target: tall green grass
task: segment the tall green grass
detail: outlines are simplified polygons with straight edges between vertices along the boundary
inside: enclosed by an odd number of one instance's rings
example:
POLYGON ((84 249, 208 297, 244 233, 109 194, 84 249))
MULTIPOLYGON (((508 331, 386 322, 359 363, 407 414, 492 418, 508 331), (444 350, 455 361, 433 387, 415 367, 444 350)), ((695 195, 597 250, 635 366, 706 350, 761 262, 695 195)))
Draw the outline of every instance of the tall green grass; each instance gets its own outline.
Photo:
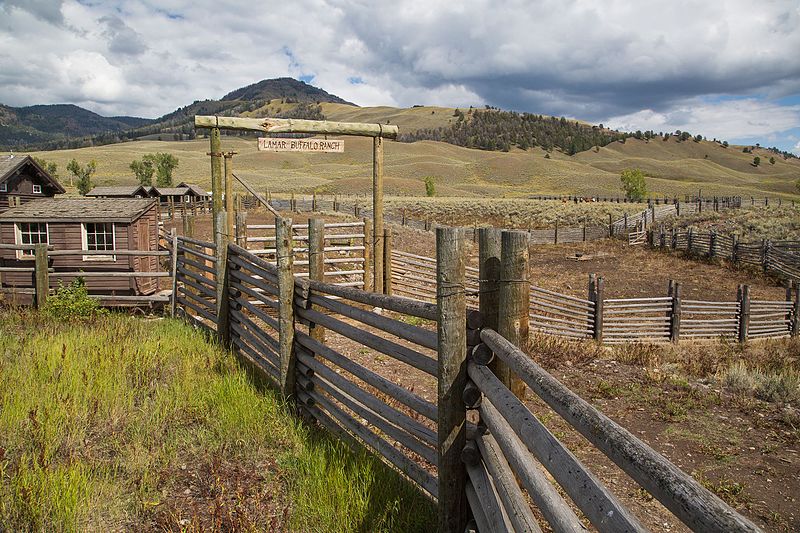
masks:
MULTIPOLYGON (((182 490, 180 473, 187 465, 212 464, 233 465, 228 472, 254 471, 277 510, 281 528, 305 531, 427 531, 435 521, 434 506, 386 466, 366 453, 354 453, 312 428, 301 425, 277 396, 256 384, 229 353, 208 342, 204 335, 177 321, 144 319, 111 314, 83 322, 57 322, 37 313, 9 311, 0 314, 0 530, 65 531, 168 528, 179 530, 186 524, 203 524, 187 507, 176 512, 175 490, 182 490)), ((258 508, 247 518, 242 506, 229 513, 238 529, 267 529, 276 525, 261 518, 258 508)), ((220 472, 219 486, 236 483, 220 472)))

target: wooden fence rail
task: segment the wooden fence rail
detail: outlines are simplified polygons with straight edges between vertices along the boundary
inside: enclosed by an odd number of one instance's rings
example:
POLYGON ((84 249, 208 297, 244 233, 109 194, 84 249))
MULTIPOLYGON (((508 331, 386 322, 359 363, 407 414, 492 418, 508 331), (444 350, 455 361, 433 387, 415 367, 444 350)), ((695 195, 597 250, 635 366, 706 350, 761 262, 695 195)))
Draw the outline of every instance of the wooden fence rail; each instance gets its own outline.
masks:
MULTIPOLYGON (((679 290, 669 290, 667 296, 624 299, 605 299, 602 294, 603 280, 598 283, 591 284, 587 297, 583 299, 534 286, 530 287, 529 310, 530 329, 537 332, 572 339, 597 339, 606 344, 637 342, 676 342, 680 340, 713 340, 723 338, 735 338, 741 341, 762 338, 777 338, 800 334, 800 284, 787 289, 785 301, 748 301, 749 311, 744 314, 741 290, 735 301, 682 300, 679 290)), ((406 252, 392 251, 392 290, 417 300, 434 301, 436 292, 435 260, 406 252)), ((466 267, 465 290, 469 306, 476 309, 479 290, 478 268, 466 267)))
MULTIPOLYGON (((438 259, 435 263, 434 303, 325 282, 318 237, 310 238, 309 277, 293 276, 291 221, 278 220, 277 265, 236 244, 219 240, 214 250, 209 243, 177 239, 175 303, 181 313, 218 332, 229 331, 229 338, 219 337, 270 379, 298 408, 345 442, 369 448, 439 504, 439 531, 462 532, 472 519, 480 531, 542 531, 523 489, 553 531, 583 531, 583 527, 569 504, 541 468, 547 469, 563 491, 600 531, 643 530, 631 511, 533 415, 515 393, 485 366, 494 357, 510 367, 534 392, 692 528, 697 530, 758 531, 755 527, 701 487, 697 482, 575 395, 494 330, 484 326, 484 315, 467 309, 468 287, 477 285, 477 272, 464 266, 464 231, 442 228, 437 231, 438 259), (360 355, 363 348, 401 367, 400 375, 411 374, 436 386, 437 394, 433 401, 393 380, 397 370, 385 375, 360 355), (467 409, 478 409, 481 426, 467 421, 467 409)), ((540 303, 553 303, 557 309, 542 307, 536 316, 553 317, 555 311, 583 325, 582 335, 586 335, 602 307, 602 280, 593 279, 594 297, 584 300, 537 288, 540 303)), ((785 322, 791 306, 753 300, 754 326, 780 312, 785 322)), ((524 308, 530 297, 525 288, 501 289, 500 305, 524 308)), ((663 307, 665 298, 630 301, 605 300, 612 308, 663 307)), ((430 273, 430 262, 424 257, 400 252, 400 264, 430 273)), ((526 267, 504 251, 505 269, 526 267)), ((524 251, 527 247, 517 234, 502 239, 524 251)), ((492 300, 491 291, 480 295, 492 300)))

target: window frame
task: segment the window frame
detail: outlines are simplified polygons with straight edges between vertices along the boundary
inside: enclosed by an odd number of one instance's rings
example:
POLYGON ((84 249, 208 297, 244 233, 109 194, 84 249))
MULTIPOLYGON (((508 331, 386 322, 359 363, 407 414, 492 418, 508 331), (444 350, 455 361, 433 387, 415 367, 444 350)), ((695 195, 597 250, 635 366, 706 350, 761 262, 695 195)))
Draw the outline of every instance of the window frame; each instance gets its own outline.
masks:
MULTIPOLYGON (((116 224, 112 222, 83 222, 81 225, 82 251, 90 251, 88 247, 88 235, 87 224, 96 224, 111 225, 112 243, 113 249, 108 251, 112 252, 116 250, 116 224)), ((107 254, 85 255, 82 256, 83 261, 111 261, 113 262, 117 260, 116 254, 111 253, 107 254)))
POLYGON ((6 182, 2 182, 4 183, 0 183, 0 193, 7 193, 8 191, 8 183, 6 182))
MULTIPOLYGON (((26 224, 31 224, 44 225, 45 229, 44 234, 45 234, 46 244, 50 245, 49 238, 49 223, 45 222, 14 222, 15 240, 15 244, 19 245, 23 245, 22 238, 23 233, 21 225, 26 224)), ((35 250, 16 250, 16 258, 19 260, 35 260, 35 250)), ((41 234, 40 230, 38 233, 41 234)))
POLYGON ((33 194, 42 194, 42 186, 39 184, 33 184, 32 186, 32 190, 33 194))

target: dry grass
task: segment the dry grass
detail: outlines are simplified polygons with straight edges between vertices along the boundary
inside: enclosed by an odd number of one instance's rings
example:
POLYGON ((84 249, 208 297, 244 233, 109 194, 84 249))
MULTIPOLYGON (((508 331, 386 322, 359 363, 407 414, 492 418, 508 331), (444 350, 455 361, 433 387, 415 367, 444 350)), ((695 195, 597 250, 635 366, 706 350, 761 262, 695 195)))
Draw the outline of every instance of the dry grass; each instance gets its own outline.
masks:
POLYGON ((715 231, 721 234, 738 234, 742 242, 750 242, 763 239, 780 240, 800 240, 800 202, 793 206, 788 201, 779 206, 775 202, 768 206, 745 206, 739 209, 729 209, 717 212, 709 210, 699 213, 683 217, 675 222, 682 227, 694 227, 701 231, 715 231))

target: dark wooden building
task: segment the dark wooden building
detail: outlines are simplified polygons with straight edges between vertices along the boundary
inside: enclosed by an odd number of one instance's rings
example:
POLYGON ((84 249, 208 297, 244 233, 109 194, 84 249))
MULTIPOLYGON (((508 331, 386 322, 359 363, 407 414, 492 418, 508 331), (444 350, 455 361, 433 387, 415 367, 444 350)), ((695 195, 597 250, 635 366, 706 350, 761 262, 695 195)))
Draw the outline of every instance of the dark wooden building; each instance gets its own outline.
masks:
POLYGON ((149 198, 151 189, 140 185, 135 185, 131 186, 95 187, 85 195, 86 197, 105 198, 149 198))
POLYGON ((183 182, 174 187, 155 187, 152 193, 152 197, 158 197, 162 203, 171 201, 177 204, 182 202, 189 203, 204 201, 209 199, 208 193, 198 186, 183 182))
MULTIPOLYGON (((47 243, 55 250, 88 251, 88 254, 56 255, 49 260, 54 271, 50 276, 51 287, 57 287, 59 278, 66 284, 74 280, 78 275, 60 276, 59 272, 111 273, 109 275, 84 276, 88 290, 95 294, 136 295, 150 295, 158 290, 158 279, 150 277, 129 277, 112 274, 122 272, 158 272, 158 257, 129 254, 114 255, 114 251, 156 251, 158 247, 158 205, 155 199, 86 198, 42 199, 0 213, 0 244, 25 245, 47 243)), ((6 267, 32 267, 34 258, 33 251, 0 249, 0 265, 6 267)), ((23 272, 2 272, 2 287, 31 287, 32 274, 23 272)))
POLYGON ((11 207, 16 207, 31 201, 46 198, 51 198, 57 194, 64 194, 66 190, 30 156, 14 154, 9 156, 0 156, 0 213, 11 207))

